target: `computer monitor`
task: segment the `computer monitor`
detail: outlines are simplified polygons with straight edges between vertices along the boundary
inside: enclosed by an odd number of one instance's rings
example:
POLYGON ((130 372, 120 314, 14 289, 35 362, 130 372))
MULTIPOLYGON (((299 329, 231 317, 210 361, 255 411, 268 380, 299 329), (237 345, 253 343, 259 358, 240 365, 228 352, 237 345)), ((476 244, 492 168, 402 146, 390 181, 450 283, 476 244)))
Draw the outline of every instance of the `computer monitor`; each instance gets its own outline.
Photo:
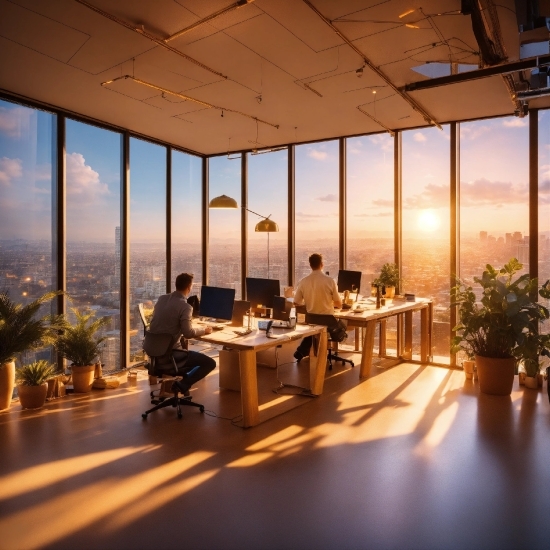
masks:
POLYGON ((290 311, 293 305, 290 301, 289 303, 284 296, 274 296, 272 319, 279 320, 288 321, 290 317, 290 311))
POLYGON ((260 306, 267 308, 273 308, 273 298, 280 295, 280 281, 273 279, 254 278, 246 277, 246 288, 247 300, 250 301, 252 309, 260 306))
POLYGON ((209 286, 201 286, 200 311, 200 316, 224 320, 232 320, 233 306, 235 295, 235 289, 224 288, 209 286))
POLYGON ((243 326, 243 317, 249 313, 250 307, 250 302, 243 300, 235 300, 233 306, 232 320, 231 325, 241 327, 243 326))
POLYGON ((338 292, 343 292, 347 290, 351 292, 359 292, 360 288, 362 272, 358 271, 343 270, 339 270, 338 274, 338 278, 337 282, 338 292))

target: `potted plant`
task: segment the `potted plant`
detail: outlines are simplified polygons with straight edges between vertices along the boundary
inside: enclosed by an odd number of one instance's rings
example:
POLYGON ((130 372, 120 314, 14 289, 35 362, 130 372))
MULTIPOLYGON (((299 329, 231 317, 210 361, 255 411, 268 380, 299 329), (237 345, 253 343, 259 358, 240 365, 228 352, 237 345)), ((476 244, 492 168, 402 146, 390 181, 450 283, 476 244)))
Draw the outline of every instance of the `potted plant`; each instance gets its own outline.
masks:
MULTIPOLYGON (((453 328, 457 335, 452 339, 451 352, 465 351, 469 356, 474 355, 481 392, 497 395, 510 395, 517 363, 522 360, 526 368, 531 369, 535 364, 538 373, 538 363, 540 355, 549 355, 550 335, 539 334, 539 323, 549 317, 549 311, 531 297, 537 292, 537 279, 532 279, 526 274, 514 279, 514 275, 524 266, 514 257, 502 269, 496 269, 488 264, 481 277, 474 277, 474 281, 480 285, 482 290, 481 300, 478 304, 473 288, 458 280, 453 290, 453 306, 458 306, 459 323, 453 328)), ((550 297, 547 282, 538 294, 544 297, 550 297)))
POLYGON ((48 380, 52 378, 56 375, 56 366, 45 360, 38 360, 24 366, 16 369, 15 378, 17 385, 18 393, 21 406, 26 409, 34 409, 41 408, 45 402, 48 389, 48 380))
POLYGON ((9 408, 15 383, 15 358, 23 352, 53 341, 55 331, 59 328, 62 318, 56 315, 37 316, 42 305, 50 301, 61 293, 52 291, 47 293, 26 305, 18 304, 10 299, 7 292, 0 292, 0 410, 9 408))
POLYGON ((107 317, 93 319, 95 312, 91 311, 81 313, 75 308, 71 308, 76 317, 76 322, 73 326, 67 323, 57 338, 54 344, 59 354, 71 362, 72 379, 74 392, 79 393, 85 393, 91 391, 94 378, 95 362, 100 352, 100 345, 106 338, 95 336, 96 332, 110 321, 107 317))
POLYGON ((386 263, 382 266, 379 277, 375 279, 374 284, 377 285, 384 285, 385 289, 385 298, 393 298, 395 294, 395 289, 399 286, 400 280, 399 273, 399 269, 395 263, 386 263))

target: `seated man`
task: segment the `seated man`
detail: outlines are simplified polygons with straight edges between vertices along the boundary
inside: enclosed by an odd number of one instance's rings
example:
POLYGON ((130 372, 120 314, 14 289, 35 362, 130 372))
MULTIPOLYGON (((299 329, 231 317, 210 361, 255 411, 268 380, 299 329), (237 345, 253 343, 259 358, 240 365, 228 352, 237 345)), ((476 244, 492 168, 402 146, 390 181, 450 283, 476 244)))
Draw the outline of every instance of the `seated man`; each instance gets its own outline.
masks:
MULTIPOLYGON (((180 391, 185 395, 189 395, 189 390, 192 385, 203 378, 214 369, 216 365, 215 360, 203 354, 183 349, 180 338, 189 339, 212 333, 212 327, 194 329, 191 322, 193 307, 187 303, 187 297, 190 293, 193 279, 193 274, 181 273, 176 278, 175 282, 176 290, 170 294, 160 296, 154 308, 153 316, 148 331, 154 334, 166 333, 173 335, 175 342, 172 353, 178 367, 178 374, 184 378, 176 383, 180 391)), ((167 370, 166 374, 172 374, 167 370)))
MULTIPOLYGON (((294 304, 299 306, 304 304, 308 313, 326 315, 334 315, 334 307, 341 308, 342 304, 335 281, 323 273, 323 258, 321 254, 315 253, 310 255, 309 262, 312 272, 298 283, 294 298, 294 304)), ((312 337, 304 338, 294 354, 298 364, 304 356, 309 355, 310 349, 313 341, 312 337)))

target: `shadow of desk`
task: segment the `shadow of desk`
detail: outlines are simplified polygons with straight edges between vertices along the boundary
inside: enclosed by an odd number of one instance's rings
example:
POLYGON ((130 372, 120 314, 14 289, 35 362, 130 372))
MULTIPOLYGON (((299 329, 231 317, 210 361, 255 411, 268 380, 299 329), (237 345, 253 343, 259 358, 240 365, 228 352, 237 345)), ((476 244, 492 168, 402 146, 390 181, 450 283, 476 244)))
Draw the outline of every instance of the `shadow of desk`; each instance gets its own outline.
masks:
MULTIPOLYGON (((335 312, 336 318, 348 321, 348 327, 359 327, 365 329, 362 345, 361 362, 359 377, 363 378, 369 375, 372 364, 376 324, 381 323, 382 342, 384 342, 385 322, 389 317, 398 316, 398 330, 397 353, 398 359, 405 360, 412 360, 412 339, 413 313, 420 312, 421 318, 421 346, 420 360, 426 363, 431 355, 432 339, 433 305, 430 299, 418 298, 414 302, 387 300, 387 305, 379 309, 368 309, 360 313, 354 313, 350 310, 335 312), (404 317, 404 340, 401 336, 400 322, 404 317)), ((382 355, 385 354, 385 344, 382 344, 382 355)))
POLYGON ((258 351, 269 349, 290 341, 299 340, 307 336, 315 336, 318 342, 317 346, 312 346, 310 353, 309 367, 310 389, 311 394, 318 395, 322 394, 326 367, 327 345, 327 337, 326 326, 304 326, 300 325, 293 329, 274 329, 274 333, 277 338, 267 338, 264 331, 255 331, 245 336, 238 336, 230 328, 199 337, 199 339, 206 342, 223 346, 239 353, 240 387, 243 421, 243 427, 251 427, 270 418, 267 412, 259 410, 257 367, 256 355, 258 351))

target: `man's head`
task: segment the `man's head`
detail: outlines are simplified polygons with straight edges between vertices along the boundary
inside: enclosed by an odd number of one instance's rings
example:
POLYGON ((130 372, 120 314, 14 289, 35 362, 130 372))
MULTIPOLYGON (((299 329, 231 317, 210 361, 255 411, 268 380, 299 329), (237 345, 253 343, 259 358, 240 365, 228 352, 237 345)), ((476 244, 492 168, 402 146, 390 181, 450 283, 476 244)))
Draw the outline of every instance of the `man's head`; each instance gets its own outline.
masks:
POLYGON ((322 269, 323 265, 323 259, 322 255, 317 253, 314 253, 309 256, 309 263, 312 270, 317 270, 322 269))
POLYGON ((176 290, 184 293, 189 291, 191 287, 193 280, 193 275, 186 273, 181 273, 176 277, 175 282, 176 290))

